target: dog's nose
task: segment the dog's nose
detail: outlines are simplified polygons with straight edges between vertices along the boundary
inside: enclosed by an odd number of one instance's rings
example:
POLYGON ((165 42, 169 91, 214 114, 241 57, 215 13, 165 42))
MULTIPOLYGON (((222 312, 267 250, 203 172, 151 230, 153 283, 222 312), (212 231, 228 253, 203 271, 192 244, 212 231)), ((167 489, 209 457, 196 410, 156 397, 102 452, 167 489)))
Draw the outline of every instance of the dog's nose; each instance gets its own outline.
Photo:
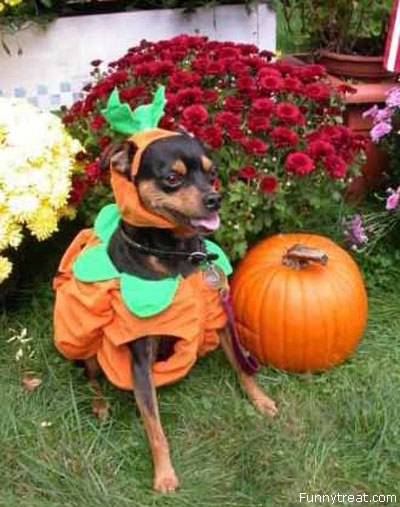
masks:
POLYGON ((218 211, 221 205, 221 196, 219 193, 215 192, 209 192, 203 197, 203 202, 206 208, 210 211, 218 211))

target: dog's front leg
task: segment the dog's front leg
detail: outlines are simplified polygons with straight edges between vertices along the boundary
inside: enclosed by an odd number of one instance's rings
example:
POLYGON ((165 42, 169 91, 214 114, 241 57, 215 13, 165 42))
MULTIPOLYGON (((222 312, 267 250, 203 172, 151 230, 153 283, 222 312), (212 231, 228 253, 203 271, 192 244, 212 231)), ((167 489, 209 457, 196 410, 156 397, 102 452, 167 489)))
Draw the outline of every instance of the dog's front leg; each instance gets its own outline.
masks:
POLYGON ((256 382, 253 376, 251 376, 244 372, 238 363, 235 356, 232 345, 232 341, 230 333, 227 328, 224 328, 219 331, 220 342, 223 349, 228 360, 233 367, 237 371, 241 385, 258 411, 262 413, 266 413, 271 416, 275 416, 278 410, 274 401, 263 392, 256 382))
POLYGON ((147 434, 153 458, 155 478, 154 479, 154 490, 165 493, 174 491, 178 485, 178 480, 171 462, 168 442, 164 433, 160 420, 155 388, 152 377, 152 367, 154 360, 154 338, 150 337, 146 337, 134 341, 130 343, 132 358, 133 387, 137 405, 143 419, 147 434))

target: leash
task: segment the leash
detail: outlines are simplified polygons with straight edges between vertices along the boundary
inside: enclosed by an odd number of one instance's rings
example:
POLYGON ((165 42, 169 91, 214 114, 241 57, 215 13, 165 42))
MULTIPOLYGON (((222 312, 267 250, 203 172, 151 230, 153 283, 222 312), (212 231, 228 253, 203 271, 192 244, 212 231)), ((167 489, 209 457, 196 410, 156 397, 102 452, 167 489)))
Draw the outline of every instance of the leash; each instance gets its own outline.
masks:
POLYGON ((235 357, 243 371, 249 375, 254 375, 259 370, 260 366, 258 362, 251 353, 244 348, 240 342, 234 322, 234 317, 232 299, 229 289, 225 288, 225 289, 220 290, 220 295, 222 304, 228 319, 228 328, 230 332, 233 350, 235 355, 235 357))

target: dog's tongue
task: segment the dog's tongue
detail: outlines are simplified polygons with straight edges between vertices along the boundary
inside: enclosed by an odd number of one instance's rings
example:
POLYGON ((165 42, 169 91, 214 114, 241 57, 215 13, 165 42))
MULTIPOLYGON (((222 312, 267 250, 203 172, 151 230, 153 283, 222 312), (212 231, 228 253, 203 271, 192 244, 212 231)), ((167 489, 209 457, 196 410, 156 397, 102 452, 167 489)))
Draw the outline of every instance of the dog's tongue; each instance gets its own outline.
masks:
POLYGON ((214 213, 210 218, 198 219, 191 219, 191 224, 196 227, 202 227, 209 230, 213 231, 219 228, 220 224, 220 218, 218 214, 214 213))

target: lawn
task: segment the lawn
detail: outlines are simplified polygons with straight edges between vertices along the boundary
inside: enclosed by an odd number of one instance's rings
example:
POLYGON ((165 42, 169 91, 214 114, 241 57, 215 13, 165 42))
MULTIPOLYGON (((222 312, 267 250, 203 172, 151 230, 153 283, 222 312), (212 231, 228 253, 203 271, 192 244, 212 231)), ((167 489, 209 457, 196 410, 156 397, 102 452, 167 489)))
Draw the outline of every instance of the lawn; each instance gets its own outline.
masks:
MULTIPOLYGON (((105 384, 106 393, 112 407, 112 417, 102 425, 91 415, 91 394, 80 369, 61 358, 52 345, 52 295, 50 283, 58 252, 50 267, 42 269, 36 276, 25 280, 20 291, 0 315, 2 338, 0 373, 1 416, 0 420, 1 506, 52 507, 142 506, 207 507, 299 506, 299 493, 396 494, 400 504, 400 453, 398 443, 400 436, 400 357, 399 284, 390 294, 376 287, 374 276, 368 275, 373 288, 368 330, 356 354, 345 364, 319 375, 291 375, 264 367, 259 375, 260 384, 278 401, 280 412, 273 422, 256 414, 242 393, 220 350, 201 360, 189 376, 175 385, 161 389, 159 395, 162 418, 171 446, 173 458, 181 483, 181 489, 171 496, 157 495, 151 491, 152 477, 151 459, 143 429, 131 395, 105 384), (26 327, 34 355, 30 359, 26 350, 20 362, 16 361, 17 344, 6 340, 26 327), (33 392, 25 392, 21 385, 21 379, 26 371, 31 371, 44 382, 33 392)), ((50 246, 62 250, 64 242, 55 237, 50 246)), ((41 252, 31 252, 31 262, 37 262, 41 252)))

